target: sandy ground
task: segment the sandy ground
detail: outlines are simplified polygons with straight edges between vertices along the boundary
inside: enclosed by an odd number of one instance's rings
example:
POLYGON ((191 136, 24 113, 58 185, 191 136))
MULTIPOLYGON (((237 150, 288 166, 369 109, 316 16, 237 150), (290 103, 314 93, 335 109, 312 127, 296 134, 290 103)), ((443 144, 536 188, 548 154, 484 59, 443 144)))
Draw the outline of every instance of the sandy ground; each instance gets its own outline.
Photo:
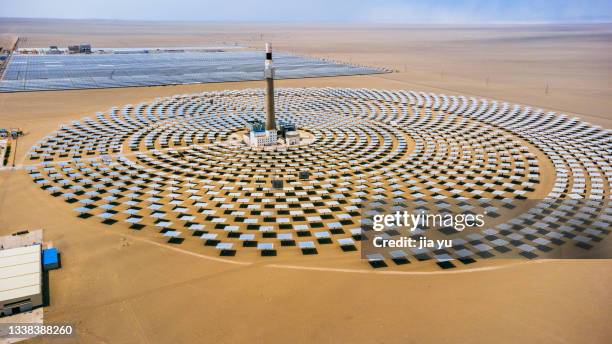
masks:
POLYGON ((2 48, 2 50, 8 50, 12 48, 16 42, 17 36, 12 34, 0 33, 0 48, 2 48))
MULTIPOLYGON (((0 171, 0 235, 26 228, 45 228, 45 237, 61 249, 63 269, 51 272, 51 306, 44 311, 48 323, 75 323, 79 342, 141 343, 244 342, 389 342, 393 343, 484 342, 605 343, 612 333, 609 324, 612 319, 612 263, 608 261, 552 261, 479 263, 470 270, 463 268, 445 274, 424 264, 400 273, 375 271, 354 257, 328 252, 317 257, 290 256, 244 261, 237 258, 229 262, 203 255, 187 241, 179 247, 164 244, 162 238, 77 218, 63 201, 52 199, 22 171, 0 171)), ((229 42, 256 45, 269 38, 280 48, 358 62, 393 67, 401 72, 382 76, 364 76, 278 81, 280 87, 362 87, 392 89, 411 89, 441 93, 485 96, 575 114, 588 121, 612 128, 610 73, 610 26, 562 27, 431 29, 385 28, 379 29, 292 26, 288 29, 264 25, 254 26, 187 25, 168 23, 154 29, 152 24, 110 23, 71 23, 58 26, 51 22, 38 23, 0 20, 0 33, 16 32, 26 36, 25 45, 34 46, 89 41, 98 46, 174 46, 229 42), (550 80, 549 93, 544 93, 545 80, 550 80)), ((137 88, 0 94, 0 127, 20 127, 28 133, 18 142, 17 163, 21 162, 30 146, 62 123, 106 110, 111 106, 148 101, 156 97, 218 89, 261 87, 257 82, 137 88)))

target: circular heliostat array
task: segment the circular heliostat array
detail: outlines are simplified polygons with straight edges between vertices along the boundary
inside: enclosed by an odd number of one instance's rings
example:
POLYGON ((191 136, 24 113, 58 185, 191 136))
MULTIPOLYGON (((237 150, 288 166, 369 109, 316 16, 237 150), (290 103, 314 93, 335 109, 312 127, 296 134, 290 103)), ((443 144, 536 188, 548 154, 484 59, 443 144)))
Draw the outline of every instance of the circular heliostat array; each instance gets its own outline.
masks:
MULTIPOLYGON (((65 125, 33 146, 28 156, 32 162, 28 169, 35 182, 52 195, 71 204, 78 216, 110 225, 122 225, 137 230, 157 230, 173 244, 188 240, 202 241, 203 250, 224 255, 239 255, 247 249, 264 255, 281 255, 288 249, 304 254, 316 254, 327 244, 345 252, 359 249, 361 235, 360 210, 365 201, 431 199, 435 200, 552 198, 601 201, 609 199, 612 174, 608 157, 612 148, 610 132, 565 116, 489 100, 404 91, 323 88, 319 89, 278 89, 276 96, 276 116, 278 120, 292 122, 311 138, 305 144, 274 150, 256 149, 235 138, 245 133, 246 121, 263 118, 263 91, 254 89, 183 95, 160 99, 148 104, 128 105, 65 125)), ((534 253, 559 241, 594 242, 609 233, 609 210, 605 209, 602 225, 594 228, 592 233, 576 233, 560 238, 545 230, 523 234, 520 238, 507 238, 503 226, 488 229, 488 233, 462 243, 461 247, 477 255, 484 246, 492 248, 508 245, 534 253)), ((432 251, 429 257, 436 258, 440 254, 432 251)))

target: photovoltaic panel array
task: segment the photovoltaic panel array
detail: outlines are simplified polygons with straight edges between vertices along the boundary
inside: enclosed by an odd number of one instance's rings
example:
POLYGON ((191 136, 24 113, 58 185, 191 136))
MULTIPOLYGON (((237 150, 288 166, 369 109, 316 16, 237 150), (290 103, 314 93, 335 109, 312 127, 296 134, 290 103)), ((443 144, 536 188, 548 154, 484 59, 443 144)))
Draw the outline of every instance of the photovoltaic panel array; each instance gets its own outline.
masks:
MULTIPOLYGON (((0 92, 79 89, 167 85, 258 80, 263 79, 263 53, 256 51, 240 51, 236 52, 195 52, 161 53, 101 54, 52 55, 30 55, 16 54, 11 58, 0 84, 0 92)), ((280 53, 275 55, 276 78, 282 79, 370 74, 387 72, 381 69, 344 64, 313 58, 280 53)))

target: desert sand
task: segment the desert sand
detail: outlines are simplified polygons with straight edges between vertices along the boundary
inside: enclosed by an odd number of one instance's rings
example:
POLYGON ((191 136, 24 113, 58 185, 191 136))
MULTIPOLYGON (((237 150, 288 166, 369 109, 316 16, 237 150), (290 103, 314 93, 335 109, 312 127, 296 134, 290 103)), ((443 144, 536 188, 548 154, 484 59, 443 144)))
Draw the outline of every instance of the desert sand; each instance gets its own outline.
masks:
MULTIPOLYGON (((486 342, 605 343, 612 333, 609 324, 612 317, 612 262, 604 260, 578 261, 532 261, 484 262, 446 272, 418 263, 408 271, 374 270, 354 256, 330 253, 311 257, 285 255, 269 259, 223 259, 202 254, 196 245, 167 246, 160 237, 77 218, 64 202, 52 198, 35 186, 24 171, 0 171, 0 235, 26 228, 44 228, 46 240, 51 240, 62 252, 63 269, 51 272, 51 306, 44 310, 47 323, 75 323, 80 342, 177 343, 208 342, 441 342, 486 342)), ((1 19, 0 33, 16 33, 25 38, 23 45, 33 47, 87 41, 96 46, 190 46, 232 42, 257 47, 269 39, 279 49, 353 62, 394 68, 400 72, 379 76, 363 76, 277 81, 279 87, 357 87, 416 90, 494 98, 570 114, 611 129, 612 125, 610 66, 612 25, 579 26, 383 28, 293 25, 246 25, 104 22, 87 23, 1 19)), ((0 94, 0 127, 21 127, 27 134, 18 141, 16 164, 24 163, 28 147, 62 124, 114 106, 153 100, 157 97, 214 90, 262 87, 256 82, 156 87, 0 94)))

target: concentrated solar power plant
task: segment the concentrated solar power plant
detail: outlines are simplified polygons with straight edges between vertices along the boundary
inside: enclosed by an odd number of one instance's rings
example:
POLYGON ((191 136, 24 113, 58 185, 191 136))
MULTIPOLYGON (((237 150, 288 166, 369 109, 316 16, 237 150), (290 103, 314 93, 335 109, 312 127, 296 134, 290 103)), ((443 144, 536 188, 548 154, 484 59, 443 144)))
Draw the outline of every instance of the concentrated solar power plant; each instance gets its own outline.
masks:
POLYGON ((263 90, 254 89, 175 96, 148 103, 119 107, 67 124, 31 147, 28 170, 34 182, 54 197, 70 204, 75 215, 90 221, 137 230, 158 232, 173 245, 188 240, 200 241, 205 253, 238 257, 246 251, 257 252, 262 256, 281 256, 291 251, 305 255, 322 254, 322 247, 333 247, 344 254, 355 254, 363 234, 360 222, 362 208, 366 200, 523 199, 542 191, 547 198, 586 202, 565 204, 552 210, 536 207, 504 224, 469 234, 448 251, 405 249, 367 257, 371 266, 378 267, 428 259, 439 262, 442 268, 452 267, 451 258, 467 264, 512 250, 530 259, 556 245, 581 245, 586 248, 610 234, 611 210, 603 201, 609 199, 612 170, 607 156, 612 148, 611 132, 563 115, 491 100, 406 91, 325 88, 321 89, 279 89, 276 95, 276 116, 279 121, 290 121, 313 136, 312 142, 279 150, 256 149, 234 138, 244 133, 246 121, 264 118, 263 90), (555 173, 552 181, 545 181, 541 174, 544 165, 552 166, 555 173), (576 222, 589 220, 589 230, 582 231, 576 222))
MULTIPOLYGON (((12 56, 0 85, 0 92, 123 87, 186 84, 196 83, 262 80, 263 74, 260 63, 262 52, 252 51, 240 51, 236 52, 191 52, 157 53, 103 54, 48 55, 32 55, 16 54, 12 56)), ((372 74, 387 72, 380 69, 331 62, 318 59, 278 53, 275 55, 276 79, 372 74)))

